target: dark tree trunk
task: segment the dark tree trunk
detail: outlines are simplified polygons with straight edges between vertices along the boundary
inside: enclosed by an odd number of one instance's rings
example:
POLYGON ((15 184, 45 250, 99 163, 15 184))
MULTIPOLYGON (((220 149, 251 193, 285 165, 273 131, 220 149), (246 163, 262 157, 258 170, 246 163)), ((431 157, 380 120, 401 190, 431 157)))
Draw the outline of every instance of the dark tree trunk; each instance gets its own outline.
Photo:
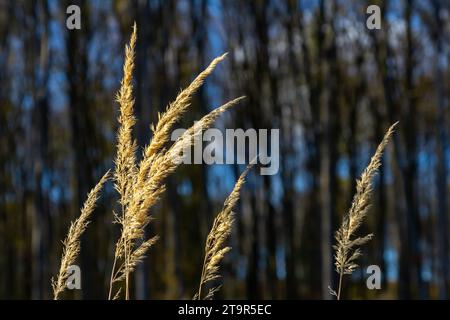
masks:
MULTIPOLYGON (((80 6, 82 15, 82 30, 73 30, 68 32, 66 43, 66 47, 68 59, 68 68, 67 72, 69 87, 69 113, 71 128, 71 141, 74 152, 75 184, 75 194, 73 206, 74 217, 77 217, 89 191, 95 184, 94 175, 96 167, 95 158, 96 133, 93 107, 90 103, 90 87, 88 83, 88 48, 91 36, 91 29, 89 23, 89 9, 85 0, 70 2, 80 6)), ((96 247, 88 240, 92 238, 89 229, 81 244, 80 258, 83 281, 81 295, 86 299, 103 296, 102 287, 90 285, 97 282, 100 276, 97 266, 94 262, 97 256, 96 247)), ((94 229, 96 225, 92 225, 90 229, 94 229)))
POLYGON ((435 31, 434 33, 436 45, 436 58, 435 75, 437 102, 436 126, 437 134, 437 147, 436 151, 437 157, 436 175, 437 181, 437 202, 438 206, 437 221, 437 241, 439 280, 438 279, 439 299, 447 299, 449 290, 449 247, 448 216, 448 198, 447 167, 448 161, 446 155, 446 151, 448 148, 448 140, 447 130, 445 122, 446 107, 445 84, 445 78, 444 71, 448 60, 443 49, 444 36, 443 27, 445 22, 442 20, 443 1, 439 0, 433 0, 433 15, 435 19, 435 31))

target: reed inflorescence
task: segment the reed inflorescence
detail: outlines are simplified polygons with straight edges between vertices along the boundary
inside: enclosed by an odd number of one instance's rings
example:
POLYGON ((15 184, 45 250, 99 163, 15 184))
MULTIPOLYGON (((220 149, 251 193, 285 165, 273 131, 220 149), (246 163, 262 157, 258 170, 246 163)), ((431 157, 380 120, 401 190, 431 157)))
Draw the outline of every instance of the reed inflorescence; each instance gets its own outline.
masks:
POLYGON ((132 130, 136 121, 134 117, 133 108, 134 101, 133 97, 132 76, 134 67, 135 45, 137 37, 137 29, 135 24, 130 42, 125 51, 124 74, 117 97, 120 113, 118 121, 120 125, 117 136, 117 154, 115 162, 115 185, 120 197, 121 212, 115 215, 115 219, 121 226, 121 234, 116 244, 110 282, 109 299, 112 299, 113 287, 116 283, 125 280, 125 299, 129 299, 129 277, 137 265, 144 257, 149 248, 157 241, 158 236, 148 239, 144 239, 145 229, 151 220, 150 210, 160 199, 165 190, 165 180, 178 166, 181 162, 184 150, 191 147, 196 137, 201 134, 202 130, 209 128, 220 115, 241 101, 243 97, 232 100, 209 113, 198 121, 170 146, 168 146, 171 131, 176 122, 181 119, 190 106, 192 97, 219 62, 225 58, 226 54, 214 59, 206 69, 198 75, 188 87, 180 92, 174 102, 170 103, 163 114, 158 114, 158 120, 156 124, 151 126, 153 135, 151 141, 144 149, 141 162, 137 163, 135 156, 137 145, 132 136, 132 130))
POLYGON ((336 251, 334 256, 336 272, 339 274, 339 282, 337 292, 330 288, 330 293, 340 300, 342 286, 343 276, 347 274, 352 274, 354 270, 358 267, 356 261, 361 255, 360 247, 372 239, 373 234, 368 234, 361 237, 355 237, 355 234, 361 225, 370 207, 370 199, 372 192, 372 181, 380 166, 383 152, 387 145, 397 123, 395 123, 389 128, 380 144, 378 146, 375 153, 372 157, 368 166, 366 167, 356 185, 356 191, 349 211, 344 217, 341 225, 335 234, 336 244, 332 248, 336 251))
POLYGON ((54 300, 58 300, 61 293, 66 289, 66 282, 69 276, 68 269, 75 261, 80 251, 80 238, 90 222, 89 219, 94 210, 99 197, 100 192, 104 184, 109 178, 109 170, 100 180, 94 188, 90 191, 81 211, 80 216, 73 222, 72 222, 67 235, 63 243, 63 250, 59 272, 56 279, 52 279, 52 284, 54 300))
POLYGON ((231 233, 234 220, 234 214, 233 209, 239 199, 240 190, 244 184, 246 175, 251 167, 247 167, 247 169, 241 174, 232 191, 225 201, 222 209, 215 218, 211 229, 207 237, 205 247, 205 253, 199 287, 197 292, 194 297, 194 300, 207 299, 212 299, 214 295, 220 288, 220 286, 213 287, 209 289, 206 295, 203 295, 203 290, 206 284, 219 278, 219 265, 225 254, 231 250, 231 247, 225 246, 225 243, 231 233))

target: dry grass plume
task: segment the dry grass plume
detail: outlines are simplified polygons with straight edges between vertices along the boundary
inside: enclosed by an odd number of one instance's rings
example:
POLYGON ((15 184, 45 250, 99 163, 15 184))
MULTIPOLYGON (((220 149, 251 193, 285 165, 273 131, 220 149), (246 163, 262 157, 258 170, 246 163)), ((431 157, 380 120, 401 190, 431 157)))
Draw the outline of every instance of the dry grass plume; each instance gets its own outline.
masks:
POLYGON ((205 247, 205 253, 199 287, 197 292, 194 297, 194 300, 207 299, 212 299, 214 295, 220 288, 220 286, 211 288, 205 296, 202 292, 204 287, 207 283, 220 277, 219 270, 219 265, 225 254, 231 250, 231 247, 225 246, 225 243, 231 233, 234 220, 234 214, 233 209, 239 199, 240 191, 245 181, 245 178, 250 168, 249 166, 240 176, 232 191, 224 203, 222 210, 219 213, 214 220, 212 227, 207 237, 205 247))
POLYGON ((94 188, 90 191, 81 211, 79 218, 72 222, 67 235, 63 243, 63 250, 60 268, 56 280, 52 279, 52 284, 54 300, 58 300, 61 294, 65 289, 67 280, 69 275, 67 271, 70 265, 74 263, 80 251, 80 238, 90 222, 89 219, 96 205, 101 189, 109 177, 109 170, 100 180, 94 188))
MULTIPOLYGON (((136 173, 136 153, 137 145, 132 136, 132 131, 136 121, 134 116, 133 79, 135 48, 137 37, 137 29, 136 24, 134 24, 130 42, 125 49, 125 59, 123 69, 124 74, 121 82, 121 86, 115 100, 119 103, 119 113, 118 121, 120 125, 118 130, 117 139, 117 150, 114 175, 115 181, 115 187, 120 196, 121 212, 122 216, 120 220, 124 228, 128 220, 126 216, 127 208, 131 200, 132 188, 136 173)), ((129 243, 122 238, 119 244, 119 248, 116 247, 116 251, 123 252, 124 260, 128 262, 129 256, 129 243)), ((127 271, 126 276, 126 298, 129 294, 128 285, 129 280, 127 271)), ((117 262, 117 254, 115 254, 114 269, 117 262)))
POLYGON ((335 296, 339 300, 341 296, 342 281, 345 274, 351 274, 358 266, 355 261, 361 256, 361 251, 359 247, 368 242, 374 235, 370 234, 360 237, 353 237, 358 230, 367 214, 370 204, 370 199, 372 192, 372 181, 380 166, 383 152, 391 137, 397 122, 390 127, 373 155, 369 164, 363 172, 359 180, 357 180, 356 191, 349 211, 344 217, 341 225, 335 235, 336 243, 333 247, 335 251, 335 265, 336 271, 339 275, 339 281, 337 294, 334 290, 330 289, 330 293, 335 296))
MULTIPOLYGON (((132 130, 136 121, 133 110, 134 103, 132 85, 132 75, 134 67, 135 48, 137 29, 135 24, 130 42, 125 51, 124 74, 117 97, 120 110, 119 121, 120 125, 117 138, 117 154, 115 162, 115 186, 120 195, 121 213, 115 215, 115 219, 121 226, 121 234, 116 246, 110 282, 109 299, 113 296, 113 285, 125 279, 125 299, 129 299, 129 277, 139 262, 144 258, 147 251, 157 240, 158 236, 144 240, 145 229, 151 220, 150 209, 161 197, 165 190, 165 180, 178 166, 181 162, 183 151, 191 147, 196 137, 204 130, 210 127, 221 114, 238 103, 242 98, 235 99, 214 110, 197 122, 169 147, 167 145, 170 139, 171 130, 175 124, 189 108, 191 102, 191 98, 203 83, 205 79, 214 69, 218 63, 224 59, 226 54, 214 59, 206 69, 196 77, 188 87, 180 92, 174 102, 170 103, 165 112, 158 115, 158 122, 152 126, 153 137, 149 145, 144 148, 142 160, 136 164, 136 143, 132 136, 132 130)), ((117 290, 114 297, 120 295, 117 290)))

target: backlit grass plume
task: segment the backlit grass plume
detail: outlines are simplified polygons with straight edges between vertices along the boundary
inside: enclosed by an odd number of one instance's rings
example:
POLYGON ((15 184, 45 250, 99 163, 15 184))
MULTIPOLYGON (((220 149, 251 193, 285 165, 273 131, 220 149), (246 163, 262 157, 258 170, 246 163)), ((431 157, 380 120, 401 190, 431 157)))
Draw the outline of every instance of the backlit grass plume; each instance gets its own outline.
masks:
POLYGON ((101 189, 109 177, 109 170, 100 180, 94 188, 90 191, 81 211, 80 217, 73 222, 72 222, 67 235, 63 243, 63 250, 59 272, 56 280, 52 279, 52 286, 55 301, 59 299, 61 293, 65 290, 68 277, 68 269, 75 261, 80 251, 80 238, 90 222, 89 219, 96 205, 101 189))
POLYGON ((120 203, 124 208, 129 203, 133 180, 136 173, 136 161, 135 157, 137 146, 136 142, 132 137, 132 131, 136 121, 134 114, 134 108, 133 87, 132 83, 133 77, 135 48, 137 36, 137 29, 135 23, 129 45, 125 49, 125 60, 123 68, 124 73, 119 92, 117 93, 116 100, 119 104, 119 108, 120 114, 118 120, 120 125, 118 130, 117 139, 117 153, 115 161, 115 170, 114 174, 115 182, 115 186, 120 195, 120 203))
MULTIPOLYGON (((202 131, 210 127, 221 114, 238 103, 243 97, 235 99, 214 110, 198 121, 170 146, 167 146, 173 126, 185 113, 189 108, 192 96, 200 87, 206 78, 214 69, 217 64, 224 59, 225 55, 215 58, 206 69, 196 77, 188 87, 180 92, 174 102, 170 103, 163 114, 158 114, 158 122, 152 126, 153 137, 151 141, 144 149, 141 162, 136 163, 136 143, 132 136, 132 130, 135 123, 133 108, 134 100, 132 92, 132 75, 134 67, 135 48, 137 28, 134 26, 130 42, 125 51, 124 74, 117 97, 120 110, 117 140, 117 154, 115 162, 115 186, 120 195, 121 213, 115 215, 116 220, 121 226, 121 234, 116 246, 110 282, 109 299, 113 296, 113 285, 125 279, 125 299, 129 299, 129 276, 134 270, 138 263, 142 261, 149 248, 156 242, 157 238, 144 239, 145 229, 151 220, 150 209, 161 197, 165 190, 165 180, 180 164, 185 150, 191 146, 202 131)), ((117 292, 114 297, 118 296, 117 292)))
MULTIPOLYGON (((123 216, 121 221, 124 227, 129 219, 125 216, 130 200, 132 192, 132 187, 135 180, 136 172, 136 152, 137 146, 136 142, 132 137, 132 131, 136 121, 134 116, 133 79, 135 49, 137 34, 136 24, 134 24, 132 33, 129 45, 125 49, 125 59, 123 69, 124 74, 121 82, 121 86, 115 100, 119 103, 119 116, 118 121, 120 125, 118 130, 117 139, 117 150, 114 175, 115 181, 115 187, 120 196, 121 212, 123 216)), ((124 260, 128 262, 129 256, 129 245, 125 238, 120 241, 120 248, 115 249, 124 253, 124 260)), ((128 290, 128 271, 126 274, 126 287, 128 290)), ((130 293, 126 289, 126 297, 130 293)), ((115 259, 114 265, 117 263, 115 259)))
POLYGON ((341 295, 342 282, 344 274, 351 274, 358 266, 356 263, 357 258, 361 256, 361 251, 359 247, 368 242, 374 235, 370 234, 360 237, 355 237, 355 233, 361 225, 365 217, 370 206, 369 202, 372 192, 372 181, 380 166, 383 152, 392 134, 397 123, 394 123, 386 133, 383 139, 379 145, 368 166, 363 172, 359 180, 357 180, 356 191, 349 212, 344 216, 342 224, 336 233, 335 237, 337 244, 333 247, 335 251, 335 263, 336 271, 339 275, 339 284, 337 294, 334 290, 330 289, 330 293, 340 299, 341 295))
POLYGON ((207 76, 209 76, 215 68, 227 55, 226 53, 214 59, 206 69, 198 75, 188 87, 179 93, 174 102, 170 103, 165 112, 161 114, 158 114, 158 121, 156 126, 152 125, 153 137, 151 142, 145 150, 145 156, 150 157, 162 149, 169 139, 170 131, 175 123, 177 122, 188 109, 190 105, 192 95, 200 88, 207 76))
POLYGON ((233 209, 239 199, 240 191, 245 181, 245 178, 250 168, 249 166, 241 175, 235 185, 232 191, 224 203, 222 210, 219 213, 214 220, 212 227, 207 237, 205 248, 205 253, 201 276, 198 292, 194 295, 194 300, 207 299, 212 299, 214 295, 220 288, 220 286, 211 288, 205 296, 203 293, 203 289, 206 284, 220 277, 219 272, 219 265, 225 254, 231 250, 231 247, 225 246, 225 243, 231 233, 234 220, 234 214, 233 209))

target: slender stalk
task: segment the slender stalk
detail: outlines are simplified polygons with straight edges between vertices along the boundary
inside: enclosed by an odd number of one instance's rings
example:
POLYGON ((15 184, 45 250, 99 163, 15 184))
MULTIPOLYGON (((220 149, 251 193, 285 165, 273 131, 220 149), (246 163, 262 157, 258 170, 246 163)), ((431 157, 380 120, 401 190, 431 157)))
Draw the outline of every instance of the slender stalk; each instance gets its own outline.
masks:
POLYGON ((129 256, 128 243, 125 238, 124 244, 124 248, 125 264, 125 300, 129 300, 129 256))
POLYGON ((117 260, 117 256, 115 255, 112 268, 110 280, 109 292, 108 296, 108 300, 111 300, 112 291, 114 278, 115 274, 114 273, 116 266, 117 260))
POLYGON ((343 269, 342 267, 340 272, 339 279, 339 283, 337 295, 337 300, 340 300, 341 290, 343 277, 344 271, 343 273, 343 269))
MULTIPOLYGON (((201 279, 204 279, 205 277, 205 273, 207 262, 207 256, 205 255, 203 263, 201 275, 201 279)), ((199 287, 198 291, 197 296, 200 301, 201 298, 202 291, 203 285, 203 284, 201 281, 199 287)))

